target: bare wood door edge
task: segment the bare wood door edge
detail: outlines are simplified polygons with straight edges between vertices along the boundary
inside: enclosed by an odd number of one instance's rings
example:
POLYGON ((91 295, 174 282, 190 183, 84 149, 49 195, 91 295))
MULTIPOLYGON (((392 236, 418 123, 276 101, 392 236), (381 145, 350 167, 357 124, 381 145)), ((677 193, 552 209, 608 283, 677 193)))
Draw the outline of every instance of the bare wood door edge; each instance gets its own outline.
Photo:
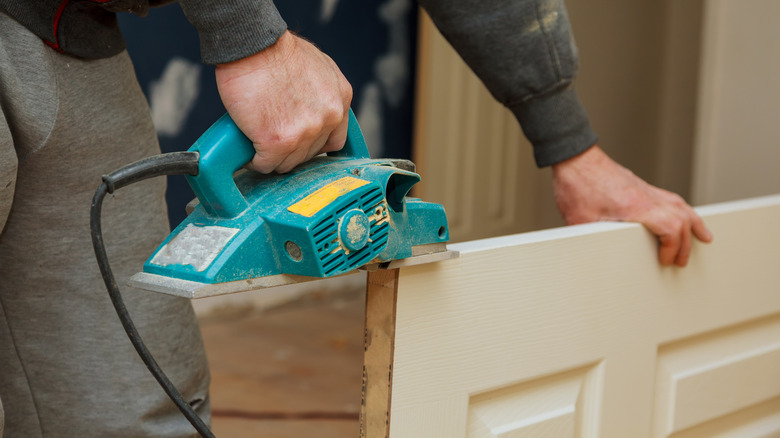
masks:
POLYGON ((365 330, 364 337, 364 354, 362 400, 360 419, 360 438, 385 438, 389 436, 390 411, 392 380, 392 364, 394 352, 395 330, 396 318, 395 320, 398 285, 399 269, 378 269, 367 274, 365 330))

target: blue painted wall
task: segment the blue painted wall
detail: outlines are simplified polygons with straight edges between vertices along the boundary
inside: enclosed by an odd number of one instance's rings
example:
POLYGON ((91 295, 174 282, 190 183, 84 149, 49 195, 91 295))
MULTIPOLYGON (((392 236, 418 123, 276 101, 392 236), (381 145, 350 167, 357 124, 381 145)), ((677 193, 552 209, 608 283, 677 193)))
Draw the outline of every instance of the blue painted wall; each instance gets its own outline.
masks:
MULTIPOLYGON (((291 30, 309 39, 335 60, 354 88, 353 106, 362 127, 373 156, 410 158, 411 147, 416 19, 416 4, 410 0, 297 0, 293 2, 278 2, 277 6, 291 30)), ((163 152, 186 150, 224 111, 216 89, 213 67, 201 65, 197 33, 187 22, 178 4, 152 9, 147 17, 141 18, 127 14, 120 14, 120 22, 139 81, 150 102, 163 152)), ((167 197, 171 224, 175 226, 184 216, 184 205, 194 197, 183 177, 170 177, 167 197)))

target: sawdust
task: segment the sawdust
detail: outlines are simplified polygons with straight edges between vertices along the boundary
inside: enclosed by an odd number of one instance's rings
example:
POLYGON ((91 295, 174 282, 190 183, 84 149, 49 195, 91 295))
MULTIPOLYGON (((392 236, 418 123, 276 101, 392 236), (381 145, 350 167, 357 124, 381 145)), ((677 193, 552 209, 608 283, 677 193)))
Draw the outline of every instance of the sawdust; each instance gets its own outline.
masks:
POLYGON ((367 229, 364 224, 360 221, 358 216, 352 216, 347 225, 347 236, 350 241, 354 243, 360 242, 367 233, 367 229))

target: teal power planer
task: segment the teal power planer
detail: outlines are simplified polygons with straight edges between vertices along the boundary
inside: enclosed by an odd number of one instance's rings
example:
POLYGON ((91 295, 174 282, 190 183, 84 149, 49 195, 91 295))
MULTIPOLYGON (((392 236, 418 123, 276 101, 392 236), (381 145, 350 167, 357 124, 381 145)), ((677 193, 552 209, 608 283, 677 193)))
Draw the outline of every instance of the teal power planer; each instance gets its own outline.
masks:
POLYGON ((226 113, 189 150, 199 154, 197 175, 186 177, 197 197, 188 207, 189 215, 156 250, 146 262, 142 272, 130 278, 130 284, 138 288, 193 298, 257 289, 340 275, 362 268, 392 267, 436 261, 454 257, 458 254, 445 248, 450 235, 443 206, 406 196, 420 178, 411 162, 405 160, 371 159, 356 118, 350 109, 347 142, 341 151, 313 158, 287 174, 264 175, 242 168, 254 155, 253 145, 226 113))

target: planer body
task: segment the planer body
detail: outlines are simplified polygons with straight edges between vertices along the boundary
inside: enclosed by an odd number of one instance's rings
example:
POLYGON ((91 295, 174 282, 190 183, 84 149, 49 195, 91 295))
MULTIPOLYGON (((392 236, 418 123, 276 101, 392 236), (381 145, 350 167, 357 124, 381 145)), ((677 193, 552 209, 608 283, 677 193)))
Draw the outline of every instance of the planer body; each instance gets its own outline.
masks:
POLYGON ((189 149, 200 154, 198 175, 186 177, 197 197, 191 212, 149 258, 140 273, 131 278, 131 286, 194 298, 341 275, 366 267, 378 267, 393 261, 420 258, 422 263, 455 256, 445 248, 450 235, 443 206, 407 196, 410 190, 420 179, 411 162, 405 160, 371 159, 354 115, 351 111, 346 146, 338 152, 316 157, 286 174, 261 174, 241 167, 254 156, 254 148, 226 113, 189 149))

